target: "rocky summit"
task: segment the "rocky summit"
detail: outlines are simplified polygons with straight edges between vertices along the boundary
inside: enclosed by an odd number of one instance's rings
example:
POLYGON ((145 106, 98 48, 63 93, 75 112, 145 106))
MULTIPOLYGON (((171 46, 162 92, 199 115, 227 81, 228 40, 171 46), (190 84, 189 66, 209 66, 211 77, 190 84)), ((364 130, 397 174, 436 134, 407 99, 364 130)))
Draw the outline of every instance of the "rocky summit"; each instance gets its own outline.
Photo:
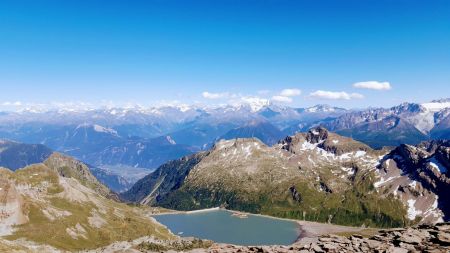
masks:
POLYGON ((446 141, 432 141, 430 142, 424 142, 416 146, 404 144, 400 145, 382 159, 378 169, 379 180, 374 185, 379 191, 385 194, 401 200, 408 205, 408 218, 412 220, 419 219, 431 222, 440 221, 448 218, 450 208, 448 200, 449 188, 450 179, 448 175, 450 147, 450 142, 446 141))
POLYGON ((121 195, 122 199, 136 203, 155 205, 178 210, 191 210, 221 206, 231 209, 288 218, 357 226, 384 227, 398 227, 418 223, 433 223, 446 220, 449 215, 445 196, 449 183, 447 179, 448 157, 448 142, 423 143, 417 146, 402 145, 393 149, 375 150, 360 142, 331 132, 321 127, 316 127, 307 132, 287 137, 271 148, 256 139, 236 139, 219 141, 211 150, 168 163, 138 182, 127 192, 121 195), (404 150, 414 150, 410 154, 404 150))
POLYGON ((93 176, 86 165, 70 157, 56 153, 54 153, 43 162, 27 166, 14 172, 0 167, 0 252, 70 252, 88 249, 93 249, 110 244, 116 241, 133 239, 147 235, 151 235, 157 239, 170 239, 174 237, 168 230, 147 216, 147 212, 142 209, 125 205, 116 201, 117 195, 113 193, 93 176))

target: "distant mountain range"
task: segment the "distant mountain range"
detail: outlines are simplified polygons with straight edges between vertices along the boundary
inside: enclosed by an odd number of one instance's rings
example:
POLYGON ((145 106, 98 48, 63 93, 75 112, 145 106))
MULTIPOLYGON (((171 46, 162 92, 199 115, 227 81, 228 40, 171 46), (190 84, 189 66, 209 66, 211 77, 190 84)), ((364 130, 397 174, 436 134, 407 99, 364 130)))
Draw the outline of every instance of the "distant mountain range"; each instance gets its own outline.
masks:
MULTIPOLYGON (((73 156, 95 167, 104 169, 110 166, 117 166, 141 168, 142 171, 146 171, 150 168, 155 168, 166 161, 180 157, 198 150, 187 145, 177 144, 168 136, 164 136, 152 138, 134 137, 121 137, 116 130, 95 124, 65 125, 51 125, 40 123, 27 123, 8 130, 5 125, 2 129, 0 136, 4 138, 11 139, 25 143, 39 143, 49 147, 53 150, 73 156)), ((132 177, 128 179, 130 181, 132 177)))
POLYGON ((268 145, 272 145, 276 143, 284 137, 284 133, 278 129, 278 128, 271 124, 267 121, 262 121, 254 120, 243 126, 231 129, 225 134, 216 139, 219 140, 223 139, 227 140, 239 138, 256 138, 260 140, 268 145))
POLYGON ((448 137, 447 127, 449 123, 450 99, 441 99, 422 104, 412 103, 405 103, 389 108, 372 108, 360 110, 348 110, 327 105, 318 105, 307 108, 294 108, 269 104, 242 104, 234 106, 229 105, 216 107, 186 106, 171 106, 144 108, 140 107, 128 108, 117 108, 81 110, 80 111, 64 109, 47 111, 24 110, 19 112, 4 112, 0 114, 1 136, 13 139, 32 139, 30 135, 35 134, 33 142, 68 142, 67 138, 77 134, 84 134, 84 132, 76 133, 75 129, 65 127, 80 128, 84 131, 90 131, 88 128, 123 138, 142 138, 151 139, 157 137, 170 135, 177 144, 193 146, 201 149, 203 144, 207 144, 235 128, 243 127, 254 122, 265 122, 270 123, 285 134, 291 134, 297 131, 303 131, 318 124, 323 125, 332 130, 363 129, 353 131, 358 133, 367 129, 376 130, 381 132, 398 128, 413 132, 413 136, 421 134, 423 138, 443 138, 448 137), (53 134, 61 137, 55 140, 53 134), (50 135, 49 141, 44 139, 50 135))
POLYGON ((369 109, 361 111, 356 111, 347 113, 333 120, 319 123, 329 129, 364 142, 376 148, 389 145, 394 146, 404 143, 411 144, 416 144, 423 140, 434 139, 450 139, 450 99, 442 99, 422 104, 406 103, 390 108, 369 109))
POLYGON ((4 167, 10 169, 14 171, 20 168, 23 168, 29 165, 42 162, 48 158, 53 152, 52 150, 45 146, 41 144, 26 144, 20 143, 13 141, 4 140, 0 140, 0 167, 4 167))
MULTIPOLYGON (((73 156, 108 174, 117 175, 117 171, 133 168, 139 174, 147 173, 170 160, 177 159, 186 155, 211 148, 220 139, 249 138, 256 137, 268 146, 287 136, 306 131, 313 127, 322 126, 332 131, 365 143, 374 148, 404 144, 416 145, 422 141, 437 139, 450 139, 450 99, 441 99, 422 104, 405 103, 389 108, 372 108, 361 110, 348 110, 327 105, 319 105, 307 108, 295 108, 264 103, 253 103, 212 107, 190 106, 168 106, 148 108, 137 107, 76 110, 70 109, 61 109, 46 111, 39 111, 31 109, 15 112, 0 112, 0 137, 24 143, 38 143, 47 146, 53 150, 73 156)), ((132 183, 137 179, 131 177, 125 179, 132 183)))
MULTIPOLYGON (((55 153, 49 148, 41 144, 27 144, 6 140, 0 140, 0 166, 14 171, 35 164, 42 163, 55 153)), ((126 179, 116 174, 114 174, 106 170, 87 165, 83 165, 102 183, 109 187, 111 189, 116 192, 120 192, 125 190, 132 186, 132 182, 127 181, 126 179)))

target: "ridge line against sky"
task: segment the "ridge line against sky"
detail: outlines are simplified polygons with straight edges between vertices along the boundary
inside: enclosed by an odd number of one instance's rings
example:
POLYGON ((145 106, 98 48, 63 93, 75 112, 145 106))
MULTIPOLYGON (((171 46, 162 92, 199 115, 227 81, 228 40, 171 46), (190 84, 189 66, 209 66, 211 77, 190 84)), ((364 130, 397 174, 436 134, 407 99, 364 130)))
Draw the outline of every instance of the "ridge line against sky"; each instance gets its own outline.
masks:
POLYGON ((123 105, 129 103, 148 105, 167 102, 216 104, 227 103, 244 99, 268 99, 274 103, 296 107, 305 107, 320 103, 347 108, 388 107, 404 102, 424 102, 449 96, 450 68, 450 2, 409 0, 347 1, 234 1, 116 1, 55 1, 47 0, 37 1, 0 1, 0 108, 13 108, 27 104, 53 104, 73 101, 98 105, 107 102, 123 105))

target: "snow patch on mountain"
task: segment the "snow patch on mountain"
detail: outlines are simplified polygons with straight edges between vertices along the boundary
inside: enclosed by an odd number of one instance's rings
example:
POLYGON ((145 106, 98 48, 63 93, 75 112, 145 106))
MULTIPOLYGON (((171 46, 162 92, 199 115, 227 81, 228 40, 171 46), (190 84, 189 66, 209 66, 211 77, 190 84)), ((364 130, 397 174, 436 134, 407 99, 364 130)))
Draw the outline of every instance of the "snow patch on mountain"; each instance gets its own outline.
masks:
POLYGON ((172 136, 166 136, 167 141, 171 144, 174 145, 177 143, 170 137, 172 136))
POLYGON ((429 111, 433 112, 437 112, 447 108, 450 108, 450 101, 446 100, 436 100, 428 103, 426 103, 420 104, 429 111))
POLYGON ((422 213, 422 211, 418 210, 415 208, 416 200, 412 199, 410 199, 406 202, 408 203, 408 208, 407 213, 408 219, 413 220, 417 217, 415 216, 421 215, 422 213))
POLYGON ((305 111, 306 112, 312 113, 325 112, 335 112, 339 111, 343 112, 347 110, 343 108, 334 107, 326 104, 319 104, 314 106, 306 108, 305 111))
POLYGON ((429 165, 441 173, 445 173, 447 172, 447 168, 443 165, 434 157, 432 157, 429 162, 429 165))
POLYGON ((391 181, 392 180, 396 178, 397 177, 390 177, 385 180, 382 176, 379 181, 375 182, 374 185, 377 189, 378 188, 384 184, 391 181))
POLYGON ((424 111, 426 112, 419 113, 415 115, 408 118, 408 121, 412 123, 418 130, 425 134, 427 134, 435 125, 435 119, 434 112, 430 111, 424 111))
POLYGON ((205 110, 209 112, 214 111, 239 111, 244 110, 242 111, 248 110, 252 113, 255 113, 260 111, 264 108, 269 107, 272 105, 270 100, 268 99, 258 97, 250 96, 246 96, 244 97, 236 98, 229 102, 229 104, 224 104, 217 106, 205 106, 205 110))
POLYGON ((354 156, 357 157, 361 157, 365 155, 367 153, 364 151, 359 150, 361 151, 357 151, 354 156))
POLYGON ((313 144, 307 141, 304 141, 301 146, 301 150, 312 150, 316 148, 318 144, 316 143, 317 144, 313 144))
POLYGON ((117 131, 113 130, 115 129, 105 127, 95 124, 94 123, 93 128, 96 132, 106 133, 110 134, 117 135, 117 131))
POLYGON ((431 207, 430 207, 425 211, 423 216, 426 217, 430 217, 430 216, 436 219, 436 222, 444 222, 443 218, 441 217, 444 217, 444 213, 438 207, 438 201, 439 197, 435 195, 435 199, 431 207))

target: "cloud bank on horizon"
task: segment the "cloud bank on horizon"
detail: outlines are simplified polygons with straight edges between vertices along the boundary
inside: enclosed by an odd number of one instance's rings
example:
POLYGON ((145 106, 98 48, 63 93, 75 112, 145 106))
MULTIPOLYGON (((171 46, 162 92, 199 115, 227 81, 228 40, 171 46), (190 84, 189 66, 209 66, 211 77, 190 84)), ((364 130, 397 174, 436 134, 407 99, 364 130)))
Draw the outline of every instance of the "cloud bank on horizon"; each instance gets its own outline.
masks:
MULTIPOLYGON (((305 99, 328 100, 352 100, 356 99, 360 100, 366 97, 362 94, 354 92, 340 91, 332 91, 319 89, 311 92, 308 95, 301 97, 302 93, 302 90, 298 88, 285 88, 275 94, 273 94, 270 98, 264 97, 272 93, 271 91, 267 90, 258 91, 258 95, 254 96, 256 98, 260 98, 275 103, 287 104, 291 103, 296 99, 305 99)), ((352 85, 353 88, 363 89, 370 90, 390 90, 393 88, 389 82, 369 81, 363 81, 361 82, 357 82, 352 85)), ((249 97, 239 94, 235 94, 228 92, 216 92, 204 91, 202 93, 202 97, 209 100, 227 99, 232 98, 234 101, 238 98, 249 97)))
MULTIPOLYGON (((229 91, 216 92, 210 91, 203 91, 200 97, 204 99, 204 103, 212 105, 215 103, 222 104, 237 105, 241 103, 258 104, 267 104, 271 103, 280 104, 290 104, 295 101, 308 100, 325 100, 344 101, 365 99, 364 95, 356 92, 320 90, 311 91, 308 95, 303 95, 302 89, 296 88, 286 88, 275 92, 268 90, 261 90, 256 92, 256 94, 249 94, 233 93, 229 91)), ((19 110, 35 108, 42 110, 52 108, 77 108, 84 107, 88 109, 92 109, 100 107, 138 107, 144 105, 134 102, 130 102, 118 104, 113 101, 108 101, 104 100, 97 103, 91 103, 82 101, 37 103, 33 102, 15 101, 6 101, 0 103, 0 109, 19 110)), ((389 82, 370 81, 356 82, 351 86, 354 88, 370 90, 381 90, 385 91, 393 89, 389 82)), ((157 106, 170 106, 188 104, 177 100, 173 100, 167 101, 163 100, 161 101, 153 101, 152 105, 157 106)), ((198 103, 203 103, 200 101, 195 101, 191 104, 198 103)))

